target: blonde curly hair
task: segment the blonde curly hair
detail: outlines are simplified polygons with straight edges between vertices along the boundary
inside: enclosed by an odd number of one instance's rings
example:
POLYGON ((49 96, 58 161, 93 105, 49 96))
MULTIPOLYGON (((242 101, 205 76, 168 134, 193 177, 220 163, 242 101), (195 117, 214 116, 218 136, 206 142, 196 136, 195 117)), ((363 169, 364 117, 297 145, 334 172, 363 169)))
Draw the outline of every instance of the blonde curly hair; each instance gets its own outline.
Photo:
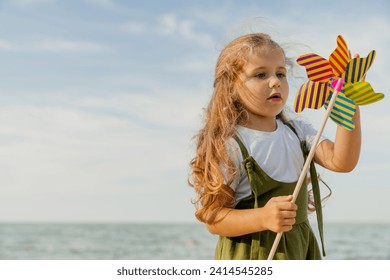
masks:
MULTIPOLYGON (((234 193, 229 186, 233 181, 237 171, 237 167, 229 156, 226 150, 227 140, 235 134, 237 124, 244 125, 248 119, 248 113, 240 101, 238 93, 247 90, 244 84, 239 77, 242 72, 250 54, 265 48, 284 50, 266 34, 260 33, 253 33, 236 38, 224 47, 220 54, 216 64, 214 83, 214 91, 205 113, 205 125, 195 137, 196 141, 196 154, 190 163, 191 172, 189 183, 195 190, 197 196, 194 202, 197 210, 195 215, 200 221, 208 223, 216 223, 220 218, 216 219, 218 211, 224 207, 232 207, 234 203, 234 193)), ((283 118, 282 114, 278 114, 277 118, 283 118)), ((285 63, 288 64, 288 58, 285 63)))

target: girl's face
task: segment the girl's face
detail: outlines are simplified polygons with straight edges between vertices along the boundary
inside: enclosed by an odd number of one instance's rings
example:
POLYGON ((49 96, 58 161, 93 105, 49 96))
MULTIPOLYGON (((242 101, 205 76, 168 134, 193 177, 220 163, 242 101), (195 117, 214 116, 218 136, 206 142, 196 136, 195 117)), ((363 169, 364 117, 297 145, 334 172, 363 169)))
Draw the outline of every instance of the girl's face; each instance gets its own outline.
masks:
POLYGON ((256 50, 250 55, 241 75, 241 79, 248 90, 239 92, 240 99, 244 106, 248 110, 249 116, 249 123, 256 124, 264 123, 268 120, 270 124, 275 124, 275 118, 282 110, 288 98, 288 84, 286 76, 287 72, 285 65, 285 57, 283 51, 277 48, 264 48, 256 50))

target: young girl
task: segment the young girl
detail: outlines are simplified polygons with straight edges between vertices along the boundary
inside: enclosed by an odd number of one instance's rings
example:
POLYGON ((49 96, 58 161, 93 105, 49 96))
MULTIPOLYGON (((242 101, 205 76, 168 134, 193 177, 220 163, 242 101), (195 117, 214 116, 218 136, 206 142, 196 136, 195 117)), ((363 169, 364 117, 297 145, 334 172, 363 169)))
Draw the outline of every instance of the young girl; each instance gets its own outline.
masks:
MULTIPOLYGON (((267 259, 276 234, 284 232, 275 255, 275 259, 321 259, 319 248, 307 218, 308 197, 305 184, 295 203, 292 203, 292 194, 304 163, 305 155, 310 148, 316 132, 310 125, 298 120, 288 121, 283 115, 283 109, 288 98, 289 90, 286 77, 288 63, 283 49, 266 34, 257 33, 239 37, 228 44, 222 51, 217 61, 214 84, 214 92, 206 112, 205 126, 197 135, 196 157, 190 163, 192 172, 190 182, 197 194, 196 207, 196 217, 207 225, 209 232, 220 235, 215 254, 215 259, 267 259)), ((316 163, 330 170, 338 172, 348 172, 354 169, 359 157, 361 140, 359 108, 354 115, 355 131, 350 131, 337 127, 335 142, 323 138, 317 147, 314 159, 316 163)))

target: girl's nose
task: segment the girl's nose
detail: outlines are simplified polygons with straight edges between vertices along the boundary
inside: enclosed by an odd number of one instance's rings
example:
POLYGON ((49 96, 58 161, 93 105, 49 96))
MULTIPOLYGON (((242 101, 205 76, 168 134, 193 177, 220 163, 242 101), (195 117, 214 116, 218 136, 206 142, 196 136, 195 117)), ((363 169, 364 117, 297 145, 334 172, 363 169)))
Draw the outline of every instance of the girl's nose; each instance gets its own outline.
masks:
POLYGON ((269 82, 269 86, 272 90, 274 88, 279 88, 280 86, 280 82, 278 78, 276 77, 272 77, 269 82))

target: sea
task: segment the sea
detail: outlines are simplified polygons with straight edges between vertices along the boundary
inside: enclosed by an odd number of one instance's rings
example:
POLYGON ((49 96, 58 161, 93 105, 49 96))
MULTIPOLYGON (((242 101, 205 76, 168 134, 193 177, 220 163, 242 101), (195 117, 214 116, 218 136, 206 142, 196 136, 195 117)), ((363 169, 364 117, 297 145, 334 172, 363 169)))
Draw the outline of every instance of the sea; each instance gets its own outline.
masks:
MULTIPOLYGON (((53 223, 41 224, 0 224, 0 260, 7 260, 204 260, 213 259, 214 250, 217 240, 217 236, 210 234, 203 224, 134 224, 130 223, 106 224, 57 224, 53 223)), ((324 259, 329 260, 390 260, 390 224, 325 224, 325 243, 327 255, 324 259)), ((312 229, 316 229, 314 224, 312 229)))

